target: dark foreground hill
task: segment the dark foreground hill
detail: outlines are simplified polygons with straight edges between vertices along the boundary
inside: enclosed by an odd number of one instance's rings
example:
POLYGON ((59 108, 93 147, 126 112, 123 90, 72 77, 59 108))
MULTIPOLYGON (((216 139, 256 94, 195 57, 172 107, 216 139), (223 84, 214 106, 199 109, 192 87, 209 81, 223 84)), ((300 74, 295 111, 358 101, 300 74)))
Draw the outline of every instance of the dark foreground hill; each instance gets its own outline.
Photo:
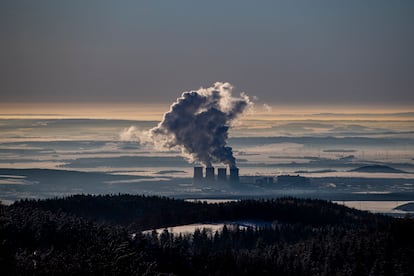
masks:
POLYGON ((92 196, 80 195, 64 198, 34 201, 30 200, 21 201, 9 206, 0 206, 0 265, 3 275, 164 275, 405 275, 410 275, 414 270, 414 221, 410 219, 397 219, 355 210, 324 201, 287 198, 268 200, 247 200, 238 202, 215 204, 193 203, 167 198, 124 195, 112 196, 92 196), (272 227, 263 228, 233 229, 225 227, 222 232, 196 231, 190 235, 174 235, 165 230, 159 236, 155 233, 144 235, 139 230, 190 223, 210 221, 241 220, 244 219, 258 219, 272 222, 272 227))

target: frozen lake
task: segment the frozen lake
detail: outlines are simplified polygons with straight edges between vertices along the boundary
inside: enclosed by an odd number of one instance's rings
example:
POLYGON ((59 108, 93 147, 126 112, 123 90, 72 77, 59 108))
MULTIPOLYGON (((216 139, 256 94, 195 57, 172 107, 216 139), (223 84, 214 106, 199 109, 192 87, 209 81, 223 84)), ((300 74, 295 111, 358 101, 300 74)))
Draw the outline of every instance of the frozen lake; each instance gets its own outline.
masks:
MULTIPOLYGON (((217 231, 221 231, 225 225, 229 228, 237 228, 241 229, 261 227, 271 227, 273 223, 269 222, 261 221, 245 220, 247 221, 234 221, 211 223, 201 223, 182 225, 170 227, 155 229, 158 234, 167 229, 169 233, 178 234, 191 234, 198 229, 201 231, 204 229, 208 234, 213 234, 217 231)), ((146 230, 146 231, 141 232, 145 234, 152 233, 153 230, 146 230)))
POLYGON ((413 201, 334 201, 335 203, 344 205, 348 207, 366 211, 369 211, 375 213, 386 213, 403 214, 408 213, 403 211, 398 210, 394 210, 394 208, 407 203, 411 202, 413 201))
MULTIPOLYGON (((260 227, 272 227, 272 222, 256 221, 228 221, 230 222, 204 223, 199 223, 154 229, 160 235, 166 228, 169 233, 186 235, 187 234, 191 234, 198 229, 201 231, 206 231, 208 235, 213 235, 217 231, 221 231, 225 225, 229 228, 234 228, 238 227, 241 229, 260 227)), ((407 212, 396 210, 394 208, 413 201, 334 201, 334 203, 344 205, 348 207, 371 212, 376 213, 403 214, 407 213, 407 212)), ((237 201, 233 199, 199 199, 195 200, 187 200, 190 201, 200 201, 210 203, 221 203, 237 201)), ((153 230, 148 230, 141 232, 144 234, 152 233, 153 230)))

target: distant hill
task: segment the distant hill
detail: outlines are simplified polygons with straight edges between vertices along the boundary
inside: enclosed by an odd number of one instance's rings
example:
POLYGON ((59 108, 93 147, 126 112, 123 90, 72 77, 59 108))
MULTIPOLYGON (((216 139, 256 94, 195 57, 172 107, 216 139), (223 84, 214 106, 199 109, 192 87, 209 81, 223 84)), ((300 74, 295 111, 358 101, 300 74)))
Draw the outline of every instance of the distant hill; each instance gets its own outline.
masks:
POLYGON ((312 173, 327 173, 338 172, 335 170, 330 169, 327 169, 323 170, 313 170, 315 171, 301 170, 300 170, 293 172, 297 174, 312 173))
POLYGON ((388 166, 382 165, 369 165, 365 166, 359 167, 358 168, 350 170, 350 172, 358 172, 377 173, 406 173, 405 171, 399 170, 388 166))

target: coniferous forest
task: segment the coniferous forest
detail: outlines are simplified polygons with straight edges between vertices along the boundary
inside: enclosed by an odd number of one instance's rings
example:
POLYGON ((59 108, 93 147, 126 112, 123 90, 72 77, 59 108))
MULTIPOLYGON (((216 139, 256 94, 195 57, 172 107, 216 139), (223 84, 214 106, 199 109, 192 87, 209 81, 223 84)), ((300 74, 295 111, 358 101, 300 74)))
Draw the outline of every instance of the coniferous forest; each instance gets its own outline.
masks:
POLYGON ((2 275, 221 275, 414 275, 414 220, 389 217, 356 210, 321 200, 282 198, 266 200, 245 200, 234 202, 211 204, 151 196, 119 195, 94 196, 90 195, 76 195, 71 197, 40 200, 21 200, 9 206, 0 205, 0 264, 2 275), (197 230, 191 234, 172 234, 166 229, 157 235, 156 231, 141 233, 145 230, 192 223, 230 221, 236 220, 259 220, 271 222, 271 226, 251 228, 224 227, 222 231, 197 230))

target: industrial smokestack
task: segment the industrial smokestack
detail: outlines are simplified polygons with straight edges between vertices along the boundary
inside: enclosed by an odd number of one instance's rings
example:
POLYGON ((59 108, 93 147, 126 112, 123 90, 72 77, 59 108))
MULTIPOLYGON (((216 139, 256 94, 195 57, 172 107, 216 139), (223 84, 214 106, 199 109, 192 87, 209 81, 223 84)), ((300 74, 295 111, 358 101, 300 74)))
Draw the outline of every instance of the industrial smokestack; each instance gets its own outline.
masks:
POLYGON ((193 180, 194 183, 200 182, 203 178, 203 168, 201 167, 194 167, 194 171, 193 180))
POLYGON ((232 97, 233 86, 228 83, 216 82, 213 87, 207 88, 201 88, 196 91, 185 92, 171 106, 169 111, 164 114, 163 120, 159 123, 157 127, 151 129, 149 133, 156 147, 166 149, 173 149, 178 147, 187 158, 191 161, 196 161, 200 162, 208 168, 215 162, 223 163, 231 167, 236 167, 236 161, 231 147, 227 146, 228 131, 234 121, 240 115, 252 104, 247 96, 243 94, 238 97, 232 97))
POLYGON ((218 168, 218 172, 217 179, 220 181, 227 181, 227 173, 226 168, 218 168))
POLYGON ((206 170, 206 175, 205 179, 208 180, 214 180, 215 177, 214 172, 214 167, 207 167, 206 170))
POLYGON ((230 168, 230 179, 229 177, 230 183, 234 184, 238 184, 240 182, 239 177, 239 169, 237 167, 234 167, 230 168))

